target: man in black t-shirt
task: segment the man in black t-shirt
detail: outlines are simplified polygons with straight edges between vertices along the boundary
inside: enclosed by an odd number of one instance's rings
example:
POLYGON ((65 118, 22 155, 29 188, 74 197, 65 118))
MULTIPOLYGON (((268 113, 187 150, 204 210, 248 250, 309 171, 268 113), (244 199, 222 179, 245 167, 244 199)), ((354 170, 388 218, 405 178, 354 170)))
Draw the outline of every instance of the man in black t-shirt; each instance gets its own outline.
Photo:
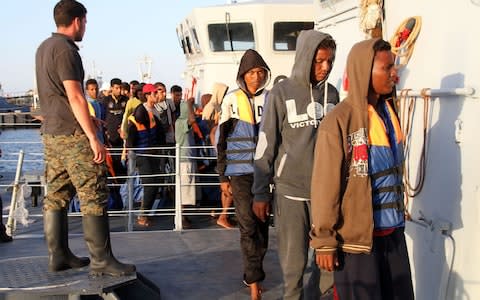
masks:
MULTIPOLYGON (((127 174, 126 169, 121 162, 121 156, 123 145, 123 140, 120 135, 120 128, 128 99, 129 98, 121 94, 122 82, 119 78, 114 78, 110 81, 111 87, 111 94, 103 99, 102 103, 106 110, 105 127, 106 127, 107 143, 108 147, 117 149, 110 150, 112 161, 112 167, 115 174, 109 174, 112 176, 124 176, 127 174)), ((118 180, 117 178, 116 182, 123 183, 123 180, 118 180)))
POLYGON ((48 269, 53 272, 90 265, 90 273, 95 276, 102 275, 121 276, 135 272, 135 266, 118 262, 112 253, 110 239, 108 214, 106 208, 108 193, 105 162, 105 148, 96 135, 96 128, 90 116, 83 89, 84 71, 78 47, 75 42, 82 41, 86 26, 86 9, 82 4, 74 0, 62 0, 55 5, 54 16, 57 30, 38 47, 36 54, 36 75, 43 120, 41 131, 44 145, 47 187, 48 193, 44 199, 44 228, 49 256, 48 269), (68 225, 67 208, 75 193, 79 195, 85 240, 91 256, 91 262, 88 258, 75 256, 68 247, 68 225))
POLYGON ((106 97, 101 101, 106 109, 106 127, 108 139, 109 146, 114 147, 123 147, 123 141, 120 136, 119 130, 122 120, 125 109, 128 99, 129 98, 121 94, 122 81, 118 78, 114 78, 110 81, 111 89, 111 95, 106 97))

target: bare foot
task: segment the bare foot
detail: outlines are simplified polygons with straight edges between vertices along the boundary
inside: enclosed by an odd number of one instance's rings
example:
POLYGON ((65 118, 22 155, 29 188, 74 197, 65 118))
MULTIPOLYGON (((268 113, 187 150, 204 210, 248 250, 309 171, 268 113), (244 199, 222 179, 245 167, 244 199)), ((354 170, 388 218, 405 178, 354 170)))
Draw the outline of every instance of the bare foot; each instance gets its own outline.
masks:
POLYGON ((248 285, 250 286, 251 298, 253 300, 261 300, 262 298, 262 288, 259 282, 255 282, 248 285))
POLYGON ((230 223, 226 217, 221 215, 217 220, 217 225, 221 226, 227 229, 231 229, 235 227, 230 223))
POLYGON ((137 218, 137 224, 140 226, 145 227, 149 227, 151 224, 150 220, 146 217, 145 216, 141 216, 137 218))

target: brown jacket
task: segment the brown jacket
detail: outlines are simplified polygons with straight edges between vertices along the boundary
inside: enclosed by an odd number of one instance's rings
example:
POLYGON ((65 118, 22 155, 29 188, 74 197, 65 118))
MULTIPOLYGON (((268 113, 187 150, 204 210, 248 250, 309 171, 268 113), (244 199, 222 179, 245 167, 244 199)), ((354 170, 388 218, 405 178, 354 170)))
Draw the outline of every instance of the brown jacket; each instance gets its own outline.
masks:
POLYGON ((349 88, 348 97, 326 116, 320 126, 317 137, 311 187, 312 225, 311 235, 313 248, 318 252, 331 253, 338 249, 351 253, 370 253, 372 244, 373 225, 372 191, 368 169, 368 93, 374 54, 373 45, 377 39, 372 39, 357 43, 352 47, 347 60, 347 75, 349 79, 349 88))

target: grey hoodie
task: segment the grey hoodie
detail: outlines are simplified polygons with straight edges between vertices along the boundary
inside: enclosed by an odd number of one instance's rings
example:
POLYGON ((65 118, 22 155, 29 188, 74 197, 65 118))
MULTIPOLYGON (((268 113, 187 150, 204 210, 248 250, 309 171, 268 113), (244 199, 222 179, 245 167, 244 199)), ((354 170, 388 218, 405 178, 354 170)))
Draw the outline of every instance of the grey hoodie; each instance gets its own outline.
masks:
POLYGON ((313 30, 301 31, 297 41, 297 46, 294 66, 290 77, 276 84, 270 92, 264 112, 255 156, 253 193, 255 201, 265 202, 271 200, 270 184, 274 182, 276 191, 290 199, 305 201, 310 199, 310 192, 313 157, 317 130, 324 113, 324 100, 328 101, 327 109, 334 106, 339 100, 338 92, 334 86, 328 84, 327 93, 325 93, 325 80, 313 87, 310 81, 311 67, 318 46, 322 40, 330 36, 324 33, 313 30))

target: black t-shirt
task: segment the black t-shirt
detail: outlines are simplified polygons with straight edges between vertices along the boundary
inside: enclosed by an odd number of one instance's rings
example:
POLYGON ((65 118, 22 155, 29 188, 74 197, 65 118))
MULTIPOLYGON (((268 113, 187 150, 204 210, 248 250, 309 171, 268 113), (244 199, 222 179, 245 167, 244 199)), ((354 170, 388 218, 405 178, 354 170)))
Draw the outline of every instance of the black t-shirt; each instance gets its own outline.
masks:
POLYGON ((41 113, 44 118, 41 129, 42 133, 57 135, 71 135, 77 130, 81 130, 80 125, 76 119, 69 103, 63 83, 66 80, 73 80, 78 81, 83 87, 84 71, 82 61, 78 51, 79 49, 73 40, 62 34, 52 32, 52 36, 44 41, 38 48, 36 54, 36 77, 40 103, 41 113))
POLYGON ((123 116, 128 99, 125 95, 120 95, 115 98, 111 95, 106 97, 101 101, 104 106, 106 111, 106 117, 105 119, 108 138, 111 146, 122 146, 123 143, 118 131, 121 125, 123 116))

